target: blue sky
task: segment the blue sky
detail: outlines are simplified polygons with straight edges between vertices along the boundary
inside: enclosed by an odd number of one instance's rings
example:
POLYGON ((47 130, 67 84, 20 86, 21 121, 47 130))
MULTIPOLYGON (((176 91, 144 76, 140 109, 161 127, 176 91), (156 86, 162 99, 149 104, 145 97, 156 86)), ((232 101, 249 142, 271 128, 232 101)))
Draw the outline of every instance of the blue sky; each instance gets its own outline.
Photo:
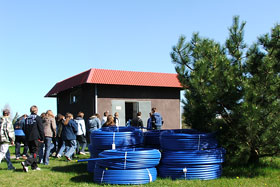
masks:
POLYGON ((179 36, 183 34, 190 39, 193 32, 199 32, 201 36, 207 37, 223 43, 228 35, 228 28, 232 23, 233 15, 239 15, 241 20, 247 21, 245 29, 245 38, 247 43, 251 44, 262 34, 269 32, 272 27, 280 21, 280 0, 233 0, 214 0, 210 1, 194 0, 175 0, 171 1, 163 0, 117 0, 106 0, 102 1, 88 0, 50 0, 46 1, 30 0, 0 0, 0 74, 1 78, 0 101, 1 110, 8 103, 14 115, 17 111, 20 114, 29 113, 30 106, 34 104, 39 107, 39 113, 50 109, 56 112, 56 99, 43 97, 57 82, 91 68, 96 68, 153 72, 175 73, 174 67, 169 56, 172 46, 176 44, 179 36))

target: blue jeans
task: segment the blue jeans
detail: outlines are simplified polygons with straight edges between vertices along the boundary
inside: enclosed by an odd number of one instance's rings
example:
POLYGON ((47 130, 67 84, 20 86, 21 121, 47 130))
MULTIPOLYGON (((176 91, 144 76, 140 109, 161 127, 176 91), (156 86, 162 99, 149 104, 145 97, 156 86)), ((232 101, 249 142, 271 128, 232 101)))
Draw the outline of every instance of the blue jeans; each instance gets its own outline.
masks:
POLYGON ((51 148, 51 144, 52 138, 50 137, 45 137, 44 143, 45 147, 43 159, 43 163, 46 165, 50 164, 49 163, 49 157, 51 148))
POLYGON ((26 142, 25 140, 25 136, 15 136, 15 151, 16 157, 20 157, 20 153, 21 143, 24 143, 24 146, 23 155, 27 156, 28 147, 26 142))
POLYGON ((43 164, 44 153, 45 147, 43 142, 41 145, 40 143, 38 154, 38 162, 39 164, 43 164))
POLYGON ((85 149, 87 144, 86 137, 83 135, 79 135, 75 136, 77 137, 76 143, 77 143, 76 149, 76 153, 79 154, 81 153, 79 152, 85 152, 85 149), (83 149, 80 149, 80 145, 82 148, 83 149))
POLYGON ((62 156, 65 150, 65 141, 64 141, 61 139, 59 139, 58 144, 58 151, 57 155, 58 155, 62 156))
POLYGON ((65 156, 69 158, 71 158, 75 151, 76 147, 76 140, 65 140, 66 151, 65 156))
POLYGON ((52 138, 53 145, 52 143, 53 147, 51 149, 50 154, 56 153, 56 155, 58 151, 58 147, 57 138, 52 138))
POLYGON ((8 152, 7 150, 5 157, 8 167, 8 170, 12 170, 15 169, 12 164, 10 158, 10 153, 8 148, 8 152))

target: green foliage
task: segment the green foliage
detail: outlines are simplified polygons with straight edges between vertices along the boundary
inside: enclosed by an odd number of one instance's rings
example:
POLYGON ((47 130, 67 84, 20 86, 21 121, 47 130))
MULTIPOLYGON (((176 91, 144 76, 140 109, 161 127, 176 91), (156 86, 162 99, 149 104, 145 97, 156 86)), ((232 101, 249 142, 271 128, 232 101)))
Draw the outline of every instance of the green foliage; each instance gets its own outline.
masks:
POLYGON ((280 89, 280 32, 279 25, 274 27, 271 34, 267 34, 259 38, 258 43, 254 44, 248 49, 244 41, 244 32, 245 22, 239 23, 239 18, 234 16, 233 24, 229 30, 229 36, 224 45, 209 39, 200 37, 196 32, 188 43, 185 37, 181 36, 176 46, 174 46, 171 55, 179 79, 186 92, 185 91, 184 111, 185 123, 198 130, 209 132, 217 132, 221 143, 227 150, 227 154, 231 159, 240 163, 240 160, 247 162, 257 162, 260 157, 280 153, 280 121, 279 117, 280 101, 279 97, 280 89))

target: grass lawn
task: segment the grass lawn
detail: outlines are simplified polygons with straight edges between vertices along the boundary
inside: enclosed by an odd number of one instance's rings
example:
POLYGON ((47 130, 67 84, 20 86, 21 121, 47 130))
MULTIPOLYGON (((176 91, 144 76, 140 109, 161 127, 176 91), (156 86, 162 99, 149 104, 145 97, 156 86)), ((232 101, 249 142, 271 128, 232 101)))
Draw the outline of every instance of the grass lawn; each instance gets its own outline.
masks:
MULTIPOLYGON (((0 165, 0 186, 21 186, 73 186, 117 186, 115 185, 100 185, 93 183, 93 175, 87 172, 87 163, 78 163, 74 161, 67 162, 65 158, 51 158, 49 166, 41 165, 38 166, 43 170, 39 171, 33 171, 31 170, 27 173, 23 172, 20 162, 24 160, 18 160, 12 159, 12 162, 16 170, 12 171, 7 170, 7 165, 4 159, 0 165)), ((160 187, 169 186, 235 186, 280 186, 280 157, 263 159, 258 166, 244 167, 233 167, 225 166, 223 169, 223 175, 220 179, 206 181, 194 180, 190 180, 186 181, 182 180, 174 180, 158 178, 155 182, 141 186, 162 186, 160 187)), ((79 155, 77 159, 87 158, 88 156, 79 155)), ((14 147, 10 147, 11 154, 14 155, 14 147)))

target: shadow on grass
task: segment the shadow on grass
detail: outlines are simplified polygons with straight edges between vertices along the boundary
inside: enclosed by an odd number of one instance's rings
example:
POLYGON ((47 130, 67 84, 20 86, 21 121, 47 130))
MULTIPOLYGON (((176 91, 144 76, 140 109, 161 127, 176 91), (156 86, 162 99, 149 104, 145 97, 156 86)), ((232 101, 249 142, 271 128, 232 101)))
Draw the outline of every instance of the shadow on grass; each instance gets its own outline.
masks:
POLYGON ((222 176, 228 178, 234 178, 238 177, 249 178, 253 178, 259 176, 264 176, 265 174, 265 172, 261 170, 261 168, 253 166, 225 166, 223 169, 222 176))
POLYGON ((223 166, 223 171, 222 176, 225 177, 230 178, 243 177, 248 178, 252 178, 256 177, 261 176, 271 175, 271 173, 277 170, 279 171, 280 168, 279 159, 273 160, 274 159, 269 160, 265 159, 267 160, 262 160, 260 163, 252 165, 234 166, 227 165, 223 166))
POLYGON ((76 183, 84 183, 82 182, 87 183, 93 183, 93 174, 91 173, 87 173, 89 174, 85 174, 77 176, 71 178, 71 182, 72 181, 76 183))
POLYGON ((51 168, 52 171, 58 172, 69 173, 67 172, 72 173, 87 173, 87 163, 73 163, 75 164, 71 164, 63 166, 56 166, 51 168))
POLYGON ((63 166, 59 166, 53 167, 50 169, 55 172, 71 173, 75 173, 80 175, 71 178, 70 180, 76 183, 93 183, 93 175, 92 173, 88 173, 87 168, 87 163, 75 163, 67 165, 63 166))

